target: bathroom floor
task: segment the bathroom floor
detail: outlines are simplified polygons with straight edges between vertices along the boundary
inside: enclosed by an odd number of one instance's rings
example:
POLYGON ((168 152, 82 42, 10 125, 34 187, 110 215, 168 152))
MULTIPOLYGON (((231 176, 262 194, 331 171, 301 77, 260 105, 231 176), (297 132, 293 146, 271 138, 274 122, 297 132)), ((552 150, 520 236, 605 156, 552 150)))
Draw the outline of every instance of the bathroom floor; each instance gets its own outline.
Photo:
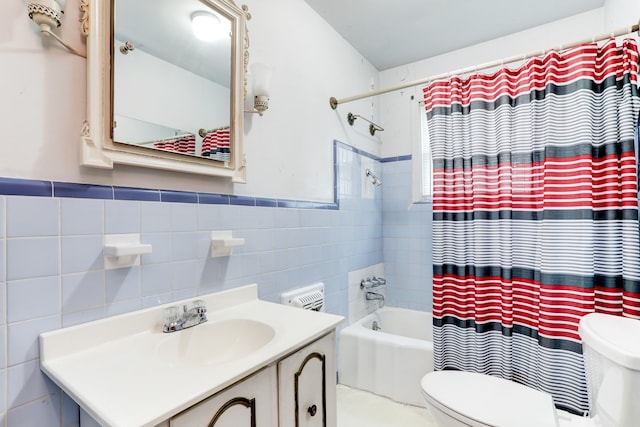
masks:
POLYGON ((388 427, 392 426, 405 427, 437 427, 427 409, 420 407, 398 403, 386 398, 364 391, 352 388, 339 384, 337 388, 337 427, 388 427))

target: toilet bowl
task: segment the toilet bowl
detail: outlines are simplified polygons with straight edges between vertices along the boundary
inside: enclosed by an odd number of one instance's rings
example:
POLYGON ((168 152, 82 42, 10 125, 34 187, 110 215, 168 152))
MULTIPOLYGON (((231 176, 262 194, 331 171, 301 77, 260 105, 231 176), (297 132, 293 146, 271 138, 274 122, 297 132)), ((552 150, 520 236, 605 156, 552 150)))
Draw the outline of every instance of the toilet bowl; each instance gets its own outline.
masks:
POLYGON ((421 381, 421 390, 427 407, 437 424, 442 427, 638 427, 640 418, 640 406, 637 401, 640 390, 640 321, 633 319, 599 313, 591 313, 582 318, 579 325, 579 331, 583 341, 583 354, 590 396, 590 416, 581 417, 555 408, 551 395, 508 380, 478 373, 458 371, 437 371, 426 374, 421 381))

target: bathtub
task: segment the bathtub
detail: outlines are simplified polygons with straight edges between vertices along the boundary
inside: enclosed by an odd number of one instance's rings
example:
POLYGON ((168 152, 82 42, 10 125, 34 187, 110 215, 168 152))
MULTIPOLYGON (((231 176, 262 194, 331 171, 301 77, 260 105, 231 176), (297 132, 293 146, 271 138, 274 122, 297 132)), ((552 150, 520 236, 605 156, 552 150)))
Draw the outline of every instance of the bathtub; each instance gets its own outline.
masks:
POLYGON ((433 370, 432 313, 391 307, 383 307, 340 331, 338 353, 338 383, 387 397, 399 402, 420 406, 425 406, 420 390, 420 382, 422 377, 433 370), (374 332, 372 326, 374 321, 382 328, 374 332))

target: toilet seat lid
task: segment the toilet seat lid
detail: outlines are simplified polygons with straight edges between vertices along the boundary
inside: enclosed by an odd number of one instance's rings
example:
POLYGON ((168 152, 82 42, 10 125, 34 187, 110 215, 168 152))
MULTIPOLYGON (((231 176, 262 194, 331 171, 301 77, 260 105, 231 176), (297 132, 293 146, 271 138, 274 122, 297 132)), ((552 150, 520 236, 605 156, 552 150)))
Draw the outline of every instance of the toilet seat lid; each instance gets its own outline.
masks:
POLYGON ((451 413, 456 413, 485 425, 500 427, 553 427, 557 426, 556 419, 556 414, 551 395, 514 382, 493 376, 469 372, 457 371, 436 371, 423 376, 421 383, 422 389, 426 396, 449 409, 451 413))

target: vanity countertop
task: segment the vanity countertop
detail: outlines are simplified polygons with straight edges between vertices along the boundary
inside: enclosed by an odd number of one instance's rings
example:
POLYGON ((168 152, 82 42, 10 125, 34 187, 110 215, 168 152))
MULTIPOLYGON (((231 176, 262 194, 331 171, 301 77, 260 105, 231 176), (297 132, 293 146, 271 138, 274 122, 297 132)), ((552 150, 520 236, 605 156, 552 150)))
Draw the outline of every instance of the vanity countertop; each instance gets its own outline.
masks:
MULTIPOLYGON (((259 300, 256 284, 197 297, 206 302, 208 321, 183 331, 162 333, 163 308, 187 303, 196 298, 146 309, 40 334, 41 369, 93 418, 103 426, 120 427, 152 427, 277 360, 332 330, 342 321, 343 317, 325 313, 315 312, 259 300), (179 359, 180 349, 198 347, 200 342, 188 342, 189 331, 219 322, 236 322, 240 324, 254 325, 258 322, 273 329, 273 338, 261 347, 238 358, 223 358, 211 363, 201 362, 202 357, 179 359)), ((201 353, 219 356, 227 349, 216 347, 206 340, 200 340, 205 351, 201 353)))

